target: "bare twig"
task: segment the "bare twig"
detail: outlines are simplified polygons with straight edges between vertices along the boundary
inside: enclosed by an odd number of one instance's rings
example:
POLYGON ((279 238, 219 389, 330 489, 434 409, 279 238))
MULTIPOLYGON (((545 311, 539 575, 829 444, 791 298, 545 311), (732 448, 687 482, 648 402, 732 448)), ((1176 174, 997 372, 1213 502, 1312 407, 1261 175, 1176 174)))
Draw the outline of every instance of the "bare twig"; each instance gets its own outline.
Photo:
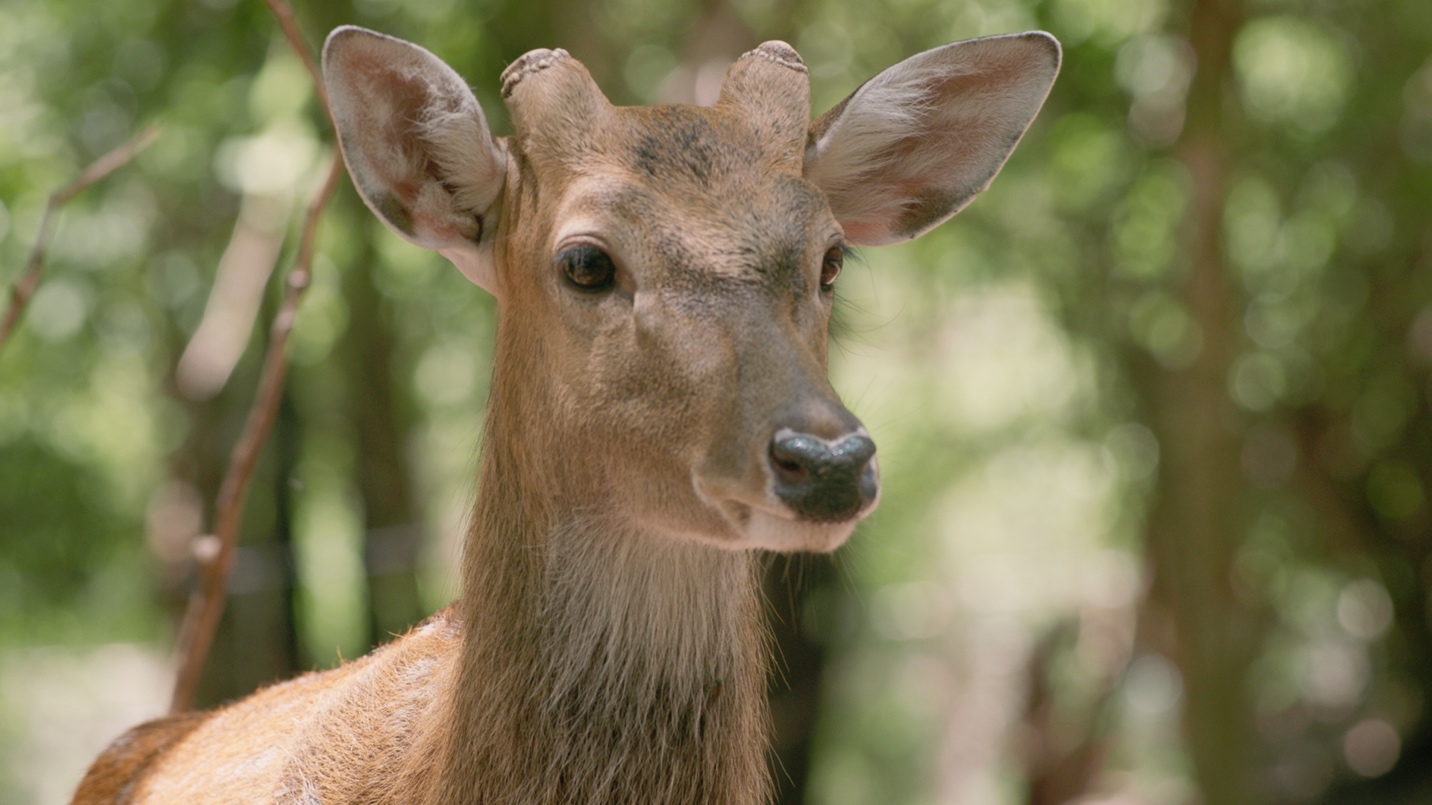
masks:
MULTIPOLYGON (((195 547, 201 570, 201 581, 190 597, 176 647, 178 671, 169 712, 178 713, 192 708, 201 674, 225 605, 226 584, 232 568, 246 490, 276 417, 286 373, 286 346, 301 299, 310 283, 314 243, 318 222, 344 171, 341 156, 336 149, 325 182, 309 202, 296 261, 288 276, 285 298, 273 321, 258 390, 241 435, 234 448, 217 498, 214 535, 200 538, 195 547)), ((327 110, 325 94, 312 57, 293 23, 292 9, 281 0, 265 0, 278 17, 290 41, 314 76, 319 96, 327 110)))
POLYGON ((22 316, 25 307, 39 285, 41 270, 53 224, 54 216, 57 210, 81 192, 126 164, 139 152, 154 142, 159 133, 159 127, 151 125, 130 140, 102 156, 90 165, 74 181, 49 196, 25 270, 11 290, 11 298, 4 317, 0 322, 0 349, 4 345, 22 316))
POLYGON ((264 0, 278 19, 289 42, 300 57, 312 78, 317 96, 326 116, 331 119, 331 113, 325 85, 318 66, 299 29, 291 6, 284 0, 264 0))

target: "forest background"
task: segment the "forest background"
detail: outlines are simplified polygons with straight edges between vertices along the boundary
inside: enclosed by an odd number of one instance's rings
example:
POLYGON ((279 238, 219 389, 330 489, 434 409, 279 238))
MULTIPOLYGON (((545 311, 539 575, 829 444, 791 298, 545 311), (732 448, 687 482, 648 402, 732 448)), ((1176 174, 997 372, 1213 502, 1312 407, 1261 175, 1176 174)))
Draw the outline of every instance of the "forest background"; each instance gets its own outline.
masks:
MULTIPOLYGON (((783 662, 772 683, 782 803, 1131 804, 1432 803, 1432 504, 1432 4, 1418 0, 359 0, 304 3, 297 20, 314 46, 336 24, 357 23, 424 44, 470 80, 499 133, 507 129, 495 82, 503 66, 533 47, 566 47, 618 103, 700 100, 731 59, 767 38, 791 41, 809 64, 817 113, 896 60, 952 40, 1040 28, 1065 43, 1065 67, 1046 108, 994 186, 956 219, 915 244, 864 252, 842 277, 832 380, 879 442, 886 493, 880 510, 835 557, 772 558, 766 583, 783 662)), ((248 407, 306 202, 333 148, 309 79, 266 6, 254 0, 0 0, 0 286, 19 280, 48 196, 92 160, 152 123, 162 127, 154 145, 63 209, 38 291, 0 355, 0 802, 64 803, 90 757, 123 729, 166 708, 176 619, 194 579, 193 538, 210 530, 219 479, 248 407)), ((493 303, 438 258, 398 241, 364 210, 346 181, 322 222, 312 284, 290 342, 291 369, 274 436, 256 473, 225 617, 200 692, 206 705, 367 650, 446 603, 471 488, 490 364, 493 303)))

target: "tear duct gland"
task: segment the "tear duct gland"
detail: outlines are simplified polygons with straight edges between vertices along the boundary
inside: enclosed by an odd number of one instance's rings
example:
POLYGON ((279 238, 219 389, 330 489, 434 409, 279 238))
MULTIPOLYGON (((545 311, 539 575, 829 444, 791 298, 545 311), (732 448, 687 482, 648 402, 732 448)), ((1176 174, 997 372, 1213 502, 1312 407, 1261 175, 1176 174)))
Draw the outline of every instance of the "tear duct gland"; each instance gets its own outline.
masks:
POLYGON ((956 43, 915 56, 881 73, 812 122, 806 69, 789 45, 767 42, 731 65, 715 107, 614 107, 564 50, 536 50, 513 63, 502 78, 513 134, 495 138, 464 80, 421 47, 361 29, 340 28, 325 46, 324 70, 341 146, 358 193, 381 220, 410 243, 439 252, 498 301, 500 317, 477 500, 464 553, 462 594, 452 606, 400 640, 358 661, 270 688, 218 711, 151 722, 120 738, 98 759, 76 793, 76 802, 755 803, 765 801, 766 662, 754 550, 834 550, 875 505, 879 487, 872 439, 830 389, 825 374, 832 283, 844 247, 892 243, 916 237, 954 214, 990 182, 1039 109, 1057 72, 1060 51, 1051 36, 1033 33, 956 43))

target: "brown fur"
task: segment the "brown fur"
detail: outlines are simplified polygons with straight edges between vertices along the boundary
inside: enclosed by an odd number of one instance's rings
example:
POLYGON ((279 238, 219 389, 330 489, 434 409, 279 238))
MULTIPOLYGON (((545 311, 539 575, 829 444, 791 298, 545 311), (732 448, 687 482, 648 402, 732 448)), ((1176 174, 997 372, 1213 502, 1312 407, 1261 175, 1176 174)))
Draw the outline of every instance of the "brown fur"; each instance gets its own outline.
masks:
POLYGON ((91 766, 79 785, 74 800, 78 803, 127 803, 131 801, 134 789, 144 778, 155 761, 207 719, 210 714, 195 712, 170 716, 145 723, 132 729, 114 741, 91 766))
MULTIPOLYGON (((770 42, 733 64, 716 107, 613 108, 578 63, 560 51, 534 51, 509 67, 503 86, 516 134, 494 140, 462 79, 421 48, 357 29, 339 29, 325 50, 325 73, 346 160, 364 200, 396 233, 448 257, 501 303, 477 504, 465 545, 462 597, 408 635, 356 662, 280 684, 216 711, 151 722, 115 741, 82 782, 74 802, 482 803, 488 805, 591 803, 755 805, 766 800, 766 652, 753 549, 832 550, 874 505, 873 497, 840 519, 815 520, 791 508, 773 491, 772 439, 785 428, 832 444, 865 432, 832 392, 824 374, 831 295, 821 282, 823 259, 858 231, 900 234, 911 203, 922 203, 920 227, 969 198, 945 198, 906 175, 897 182, 919 198, 896 196, 877 222, 836 216, 812 170, 850 191, 849 171, 871 182, 840 131, 892 148, 874 163, 892 167, 920 136, 922 115, 943 100, 939 70, 954 70, 961 90, 979 83, 978 68, 941 50, 934 62, 885 81, 811 126, 805 69, 790 46, 770 42), (576 289, 563 277, 560 255, 574 247, 601 249, 617 268, 614 285, 598 293, 576 289), (887 109, 889 97, 914 110, 887 109)), ((1058 53, 1048 37, 1031 35, 973 49, 1002 80, 1045 64, 1043 76, 1008 93, 986 92, 980 102, 1017 122, 981 139, 1002 145, 974 155, 978 178, 992 175, 1042 100, 1058 53)))

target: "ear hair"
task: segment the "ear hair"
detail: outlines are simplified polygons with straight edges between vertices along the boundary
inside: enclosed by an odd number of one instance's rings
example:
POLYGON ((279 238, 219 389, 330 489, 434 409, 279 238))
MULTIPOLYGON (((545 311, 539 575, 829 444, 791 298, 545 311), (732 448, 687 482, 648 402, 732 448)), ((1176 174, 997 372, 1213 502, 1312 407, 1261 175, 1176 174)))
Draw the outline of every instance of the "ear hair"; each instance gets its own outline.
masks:
POLYGON ((451 191, 453 206, 479 215, 491 207, 502 187, 504 162, 502 151, 490 136, 482 117, 458 111, 448 111, 436 106, 423 108, 424 117, 415 122, 414 127, 422 141, 427 144, 429 161, 438 170, 441 183, 451 191))
POLYGON ((472 281, 495 292, 495 278, 479 247, 485 231, 496 229, 491 219, 506 178, 506 153, 491 135, 479 104, 464 81, 436 56, 414 44, 348 25, 332 32, 324 46, 323 58, 324 77, 345 161, 362 199, 393 231, 416 245, 439 251, 454 261, 472 281))
POLYGON ((1043 104, 1059 68, 1060 49, 1049 34, 1034 32, 956 43, 919 54, 880 73, 811 125, 805 157, 805 177, 823 189, 851 244, 880 245, 917 237, 958 212, 991 182, 1043 104))

